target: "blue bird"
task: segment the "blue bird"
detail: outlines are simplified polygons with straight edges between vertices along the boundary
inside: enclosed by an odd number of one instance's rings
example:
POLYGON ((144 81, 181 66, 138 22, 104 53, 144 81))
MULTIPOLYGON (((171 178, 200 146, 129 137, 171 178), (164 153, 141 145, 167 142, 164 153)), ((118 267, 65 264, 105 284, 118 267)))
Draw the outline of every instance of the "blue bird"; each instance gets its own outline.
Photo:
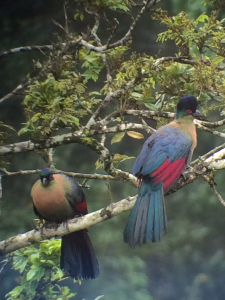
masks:
POLYGON ((145 142, 141 151, 134 164, 132 172, 136 175, 140 188, 137 200, 133 208, 129 217, 128 222, 124 231, 124 241, 134 248, 143 244, 150 240, 154 242, 160 241, 162 237, 167 231, 167 221, 166 210, 164 200, 164 193, 168 192, 176 182, 187 164, 191 161, 192 155, 197 143, 196 127, 192 119, 203 116, 197 110, 197 99, 192 96, 183 96, 177 105, 175 120, 167 125, 161 127, 152 134, 145 142))

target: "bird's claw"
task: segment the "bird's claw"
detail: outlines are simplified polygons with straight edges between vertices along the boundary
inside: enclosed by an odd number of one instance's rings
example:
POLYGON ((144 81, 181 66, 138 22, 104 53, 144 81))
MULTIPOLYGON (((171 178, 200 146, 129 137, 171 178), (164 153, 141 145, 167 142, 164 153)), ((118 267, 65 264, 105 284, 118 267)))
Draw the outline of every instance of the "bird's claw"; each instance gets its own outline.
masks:
POLYGON ((44 227, 45 221, 42 219, 35 219, 36 223, 37 221, 36 225, 34 221, 34 226, 36 230, 40 230, 44 227))

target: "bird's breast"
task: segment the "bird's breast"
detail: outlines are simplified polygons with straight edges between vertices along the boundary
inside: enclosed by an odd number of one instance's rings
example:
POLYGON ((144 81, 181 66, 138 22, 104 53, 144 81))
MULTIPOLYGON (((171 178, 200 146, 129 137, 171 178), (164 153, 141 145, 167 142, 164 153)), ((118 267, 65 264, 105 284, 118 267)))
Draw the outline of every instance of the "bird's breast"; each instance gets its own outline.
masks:
POLYGON ((192 149, 195 149, 197 145, 197 138, 196 127, 192 120, 187 122, 182 122, 174 121, 168 124, 167 127, 169 127, 176 128, 180 130, 186 135, 190 137, 192 141, 192 149))
POLYGON ((61 179, 56 178, 46 187, 42 185, 40 180, 36 182, 32 189, 31 195, 32 195, 34 205, 41 216, 46 220, 57 222, 62 222, 74 216, 74 213, 72 208, 68 202, 66 198, 65 193, 61 179))

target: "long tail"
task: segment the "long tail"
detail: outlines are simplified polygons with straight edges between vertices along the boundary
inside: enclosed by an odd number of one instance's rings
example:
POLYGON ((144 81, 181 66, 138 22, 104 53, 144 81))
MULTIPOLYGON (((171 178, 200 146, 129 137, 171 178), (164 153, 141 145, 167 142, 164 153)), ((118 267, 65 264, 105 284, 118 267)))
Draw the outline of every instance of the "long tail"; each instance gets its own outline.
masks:
POLYGON ((71 233, 62 237, 61 254, 60 268, 65 270, 64 271, 68 272, 70 276, 76 279, 91 279, 95 278, 99 276, 99 267, 97 259, 91 242, 86 229, 71 233))
POLYGON ((142 181, 138 197, 136 202, 130 214, 128 222, 124 231, 124 241, 130 245, 133 248, 140 246, 145 243, 151 239, 153 243, 162 239, 163 234, 167 232, 167 222, 166 211, 164 201, 163 188, 162 184, 158 185, 156 189, 151 187, 150 179, 144 177, 142 181))

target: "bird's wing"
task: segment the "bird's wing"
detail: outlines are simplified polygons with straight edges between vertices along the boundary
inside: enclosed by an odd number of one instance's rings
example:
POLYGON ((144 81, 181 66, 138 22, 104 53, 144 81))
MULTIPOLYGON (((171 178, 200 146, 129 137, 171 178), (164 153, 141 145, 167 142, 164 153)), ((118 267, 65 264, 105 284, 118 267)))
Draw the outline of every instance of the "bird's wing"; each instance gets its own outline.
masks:
POLYGON ((158 184, 159 182, 163 182, 164 189, 166 192, 179 177, 185 166, 192 152, 192 143, 190 137, 180 130, 176 128, 172 127, 163 126, 148 138, 144 144, 142 150, 137 159, 134 165, 133 169, 133 173, 137 174, 138 177, 143 176, 149 175, 151 178, 153 183, 158 184))
POLYGON ((66 181, 65 188, 66 193, 66 198, 70 205, 74 210, 74 212, 78 215, 84 215, 88 213, 87 209, 86 200, 85 196, 82 189, 76 181, 71 177, 64 175, 66 181), (68 182, 69 184, 69 189, 68 186, 68 182))

